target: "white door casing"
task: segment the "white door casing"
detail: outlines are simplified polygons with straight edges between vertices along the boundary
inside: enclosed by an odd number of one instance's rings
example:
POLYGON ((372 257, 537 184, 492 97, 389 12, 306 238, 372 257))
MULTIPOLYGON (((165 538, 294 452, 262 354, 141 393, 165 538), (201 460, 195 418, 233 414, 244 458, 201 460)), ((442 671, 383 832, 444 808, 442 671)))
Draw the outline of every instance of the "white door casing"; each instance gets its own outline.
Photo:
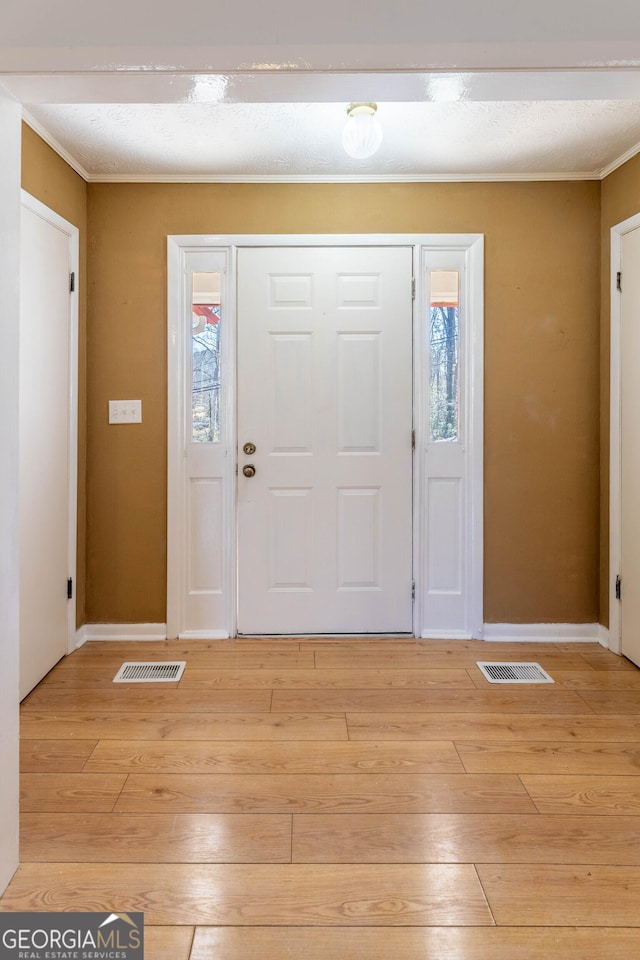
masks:
MULTIPOLYGON (((248 461, 240 449, 250 438, 238 435, 235 426, 236 402, 242 404, 243 382, 236 383, 236 287, 242 287, 242 273, 237 270, 237 260, 246 248, 411 247, 413 254, 415 297, 413 323, 413 417, 416 447, 413 495, 413 565, 416 599, 413 610, 413 633, 419 636, 482 637, 482 631, 483 393, 483 239, 481 235, 347 235, 199 236, 168 237, 168 563, 167 636, 222 638, 236 633, 238 592, 236 550, 236 523, 240 512, 244 478, 235 475, 248 461), (186 467, 191 401, 187 346, 191 333, 191 272, 216 269, 219 255, 225 254, 227 271, 222 286, 222 393, 223 423, 217 466, 205 468, 205 474, 217 483, 220 514, 212 527, 211 516, 201 517, 210 534, 198 533, 201 524, 190 510, 188 488, 192 479, 205 480, 204 474, 190 478, 186 467), (443 499, 435 510, 439 523, 428 523, 428 482, 430 466, 428 448, 428 309, 429 254, 449 253, 445 269, 460 270, 461 429, 464 478, 447 467, 438 479, 450 479, 439 489, 446 491, 457 485, 458 495, 443 499), (200 561, 221 572, 216 590, 191 591, 188 584, 194 546, 200 561), (450 571, 460 562, 463 568, 455 592, 448 583, 425 582, 425 567, 430 556, 432 565, 439 563, 439 550, 450 571), (445 624, 439 606, 431 602, 439 589, 450 614, 445 624), (444 541, 457 522, 460 526, 454 554, 444 541), (455 519, 445 517, 440 507, 455 505, 455 519), (428 539, 434 534, 442 540, 439 548, 428 539)), ((280 353, 293 349, 290 341, 280 353)))
POLYGON ((19 460, 20 480, 19 516, 20 530, 20 696, 24 697, 65 654, 75 647, 75 589, 68 599, 68 580, 75 584, 76 552, 77 446, 77 308, 78 230, 23 191, 22 200, 20 344, 19 460), (70 288, 70 274, 75 274, 74 293, 70 288))
POLYGON ((238 630, 242 633, 387 633, 412 631, 412 248, 323 247, 240 249, 238 256, 238 607, 238 630), (242 453, 246 441, 256 444, 255 454, 242 453), (251 462, 256 475, 247 479, 242 471, 251 462))
POLYGON ((612 229, 611 342, 611 388, 610 547, 610 616, 609 641, 611 649, 640 664, 640 504, 637 479, 640 474, 640 446, 637 433, 637 413, 640 406, 640 390, 637 369, 640 352, 640 214, 612 229))

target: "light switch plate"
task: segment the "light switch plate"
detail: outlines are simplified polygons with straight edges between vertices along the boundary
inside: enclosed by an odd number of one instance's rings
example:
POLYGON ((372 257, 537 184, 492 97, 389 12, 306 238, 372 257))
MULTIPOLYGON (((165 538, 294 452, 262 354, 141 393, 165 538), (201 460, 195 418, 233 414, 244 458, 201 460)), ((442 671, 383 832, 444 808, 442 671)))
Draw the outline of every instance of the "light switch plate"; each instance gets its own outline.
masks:
POLYGON ((109 400, 109 424, 126 423, 142 423, 141 400, 109 400))

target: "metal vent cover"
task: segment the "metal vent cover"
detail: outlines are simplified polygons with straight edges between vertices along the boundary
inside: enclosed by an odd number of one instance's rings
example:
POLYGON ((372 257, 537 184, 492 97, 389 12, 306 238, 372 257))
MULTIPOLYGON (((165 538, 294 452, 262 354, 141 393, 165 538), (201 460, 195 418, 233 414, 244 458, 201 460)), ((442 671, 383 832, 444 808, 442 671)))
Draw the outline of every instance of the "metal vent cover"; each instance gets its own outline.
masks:
POLYGON ((536 662, 477 662, 478 667, 489 682, 494 683, 554 683, 552 677, 536 662))
POLYGON ((124 662, 113 679, 114 683, 168 682, 178 681, 181 677, 186 665, 186 661, 156 662, 137 662, 124 662))

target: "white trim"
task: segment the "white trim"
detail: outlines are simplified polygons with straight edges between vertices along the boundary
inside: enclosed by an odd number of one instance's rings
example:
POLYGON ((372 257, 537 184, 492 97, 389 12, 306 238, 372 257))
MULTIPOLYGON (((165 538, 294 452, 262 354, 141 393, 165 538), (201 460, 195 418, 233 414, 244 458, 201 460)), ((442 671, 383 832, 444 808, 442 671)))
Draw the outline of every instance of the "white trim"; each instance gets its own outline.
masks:
POLYGON ((381 234, 253 234, 171 235, 168 239, 171 244, 180 249, 187 248, 198 250, 209 248, 234 247, 301 246, 330 247, 349 246, 427 246, 431 244, 434 249, 464 250, 483 238, 482 234, 445 233, 431 234, 397 233, 381 234))
POLYGON ((19 864, 18 837, 19 779, 18 774, 19 726, 18 695, 19 632, 19 336, 20 278, 20 109, 18 104, 9 99, 0 85, 0 206, 2 221, 0 232, 0 448, 2 452, 0 460, 0 651, 3 667, 0 678, 0 765, 2 772, 0 791, 0 894, 4 891, 19 864))
POLYGON ((484 623, 484 640, 490 642, 550 642, 555 643, 582 642, 600 642, 602 627, 598 624, 544 623, 521 624, 499 623, 484 623))
POLYGON ((83 642, 92 641, 163 641, 167 639, 167 633, 166 624, 146 624, 142 623, 126 624, 117 624, 98 623, 94 624, 86 624, 82 629, 84 637, 83 642))
POLYGON ((182 478, 183 465, 182 418, 181 372, 184 368, 184 354, 183 339, 180 335, 180 321, 183 311, 183 265, 181 252, 169 236, 167 245, 168 345, 168 361, 167 472, 167 637, 177 638, 183 618, 182 583, 183 558, 181 520, 184 515, 184 484, 182 478))
POLYGON ((73 581, 73 595, 67 604, 67 653, 72 652, 76 647, 77 567, 77 511, 78 489, 78 351, 79 293, 79 228, 62 217, 23 189, 21 189, 21 203, 23 207, 53 226, 68 237, 69 245, 70 271, 75 274, 75 290, 70 299, 69 326, 69 378, 68 419, 69 441, 68 516, 69 520, 67 549, 68 553, 67 563, 68 575, 73 581))
POLYGON ((470 584, 467 627, 474 638, 481 639, 483 635, 484 591, 484 235, 476 235, 466 251, 466 293, 467 307, 465 320, 468 327, 466 374, 468 380, 467 399, 467 424, 469 453, 467 485, 467 493, 471 540, 469 552, 468 568, 470 584))
POLYGON ((473 637, 471 634, 463 631, 432 631, 424 630, 419 635, 419 639, 436 640, 451 640, 453 641, 479 639, 473 637))
POLYGON ((637 143, 626 151, 620 156, 598 172, 598 179, 603 180, 618 168, 637 155, 640 151, 640 143, 637 143))
POLYGON ((607 649, 610 649, 610 630, 602 625, 599 625, 598 636, 598 640, 601 645, 607 649))
POLYGON ((76 635, 75 648, 76 650, 83 646, 87 642, 88 636, 88 632, 87 627, 88 626, 84 625, 76 631, 76 635))
POLYGON ((230 638, 230 633, 223 630, 211 630, 209 631, 185 631, 180 633, 178 637, 179 640, 225 640, 230 638))
MULTIPOLYGON (((200 174, 87 174, 77 162, 70 164, 90 183, 391 183, 526 182, 575 181, 598 181, 604 178, 600 171, 497 174, 491 173, 448 174, 315 174, 281 175, 275 174, 221 174, 208 176, 200 174)), ((53 137, 44 138, 55 150, 53 137)), ((69 157, 65 150, 64 159, 69 157)))
POLYGON ((616 598, 616 577, 620 571, 621 557, 621 444, 620 341, 620 295, 617 289, 617 274, 621 267, 621 237, 640 226, 640 214, 637 214, 611 227, 610 238, 611 245, 610 268, 610 483, 609 506, 610 531, 609 544, 609 648, 616 653, 621 654, 621 622, 619 602, 616 598))
POLYGON ((22 110, 22 120, 42 139, 80 176, 87 182, 93 179, 89 173, 84 168, 79 161, 62 146, 42 124, 38 121, 23 107, 22 110))

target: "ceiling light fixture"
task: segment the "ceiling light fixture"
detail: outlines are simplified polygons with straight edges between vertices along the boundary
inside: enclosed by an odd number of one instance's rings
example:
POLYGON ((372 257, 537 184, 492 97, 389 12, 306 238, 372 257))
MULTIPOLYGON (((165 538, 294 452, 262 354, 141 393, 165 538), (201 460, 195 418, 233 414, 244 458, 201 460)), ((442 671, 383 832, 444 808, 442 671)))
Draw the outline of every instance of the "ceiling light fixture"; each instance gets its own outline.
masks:
POLYGON ((356 159, 365 159, 373 155, 378 149, 382 141, 383 135, 382 128, 375 116, 377 109, 377 103, 351 103, 347 109, 348 118, 343 131, 342 138, 343 147, 348 155, 356 159))

